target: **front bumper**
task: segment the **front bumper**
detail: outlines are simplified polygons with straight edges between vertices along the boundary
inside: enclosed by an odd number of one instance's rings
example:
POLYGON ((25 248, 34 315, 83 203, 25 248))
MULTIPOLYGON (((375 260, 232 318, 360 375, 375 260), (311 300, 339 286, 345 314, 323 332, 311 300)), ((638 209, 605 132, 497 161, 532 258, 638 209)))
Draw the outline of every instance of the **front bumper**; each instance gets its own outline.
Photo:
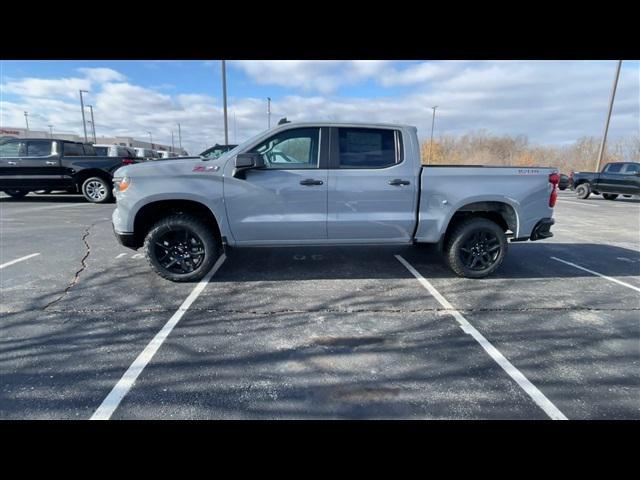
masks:
POLYGON ((533 229, 529 240, 534 241, 548 238, 553 237, 553 233, 550 230, 552 225, 554 225, 555 221, 553 218, 544 218, 538 222, 533 229))
POLYGON ((128 248, 134 249, 138 249, 140 246, 138 241, 133 233, 128 233, 118 232, 114 227, 113 229, 114 235, 119 243, 124 246, 128 248))

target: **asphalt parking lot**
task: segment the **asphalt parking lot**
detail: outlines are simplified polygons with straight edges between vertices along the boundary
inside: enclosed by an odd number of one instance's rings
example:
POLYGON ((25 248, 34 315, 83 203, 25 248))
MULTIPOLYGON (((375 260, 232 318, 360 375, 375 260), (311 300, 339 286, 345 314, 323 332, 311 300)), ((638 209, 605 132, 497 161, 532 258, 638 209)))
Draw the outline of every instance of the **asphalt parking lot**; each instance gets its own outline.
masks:
POLYGON ((640 419, 640 201, 636 199, 604 200, 600 197, 578 200, 567 190, 559 195, 552 240, 512 244, 503 266, 490 279, 470 280, 456 277, 444 266, 433 247, 266 248, 230 251, 199 296, 192 295, 198 284, 173 284, 152 273, 142 255, 119 246, 112 233, 110 219, 114 205, 90 205, 79 196, 31 194, 20 202, 0 195, 0 419, 88 419, 119 389, 120 396, 105 417, 115 419, 550 419, 640 419))

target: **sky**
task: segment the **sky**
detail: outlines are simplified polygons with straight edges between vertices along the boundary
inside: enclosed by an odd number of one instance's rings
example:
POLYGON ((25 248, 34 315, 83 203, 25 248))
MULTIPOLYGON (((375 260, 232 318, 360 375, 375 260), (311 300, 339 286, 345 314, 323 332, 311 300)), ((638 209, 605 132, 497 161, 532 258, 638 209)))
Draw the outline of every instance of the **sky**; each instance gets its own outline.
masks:
MULTIPOLYGON (((267 97, 271 97, 272 126, 283 116, 292 121, 352 121, 400 123, 418 126, 420 139, 429 139, 432 119, 432 106, 437 105, 434 136, 459 136, 479 129, 498 135, 525 135, 532 144, 567 145, 584 136, 602 136, 617 61, 305 61, 227 61, 229 143, 239 143, 267 128, 267 97)), ((181 124, 183 146, 193 155, 216 143, 224 143, 221 67, 219 60, 185 61, 1 61, 0 66, 0 127, 25 127, 24 111, 28 111, 30 129, 47 131, 52 124, 54 132, 83 134, 78 89, 88 90, 84 103, 93 105, 97 135, 123 135, 145 140, 151 130, 154 141, 170 145, 172 130, 177 141, 177 123, 181 124)), ((624 61, 622 67, 609 132, 610 139, 640 135, 640 61, 624 61)))

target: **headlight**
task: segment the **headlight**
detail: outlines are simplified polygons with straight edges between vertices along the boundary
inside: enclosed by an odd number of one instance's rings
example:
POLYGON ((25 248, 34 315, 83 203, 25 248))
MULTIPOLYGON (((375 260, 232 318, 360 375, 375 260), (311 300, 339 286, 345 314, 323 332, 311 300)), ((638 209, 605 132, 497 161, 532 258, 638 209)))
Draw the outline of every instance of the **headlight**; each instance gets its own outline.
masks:
POLYGON ((126 176, 124 177, 114 177, 113 181, 116 191, 123 192, 127 190, 131 184, 131 178, 126 176))

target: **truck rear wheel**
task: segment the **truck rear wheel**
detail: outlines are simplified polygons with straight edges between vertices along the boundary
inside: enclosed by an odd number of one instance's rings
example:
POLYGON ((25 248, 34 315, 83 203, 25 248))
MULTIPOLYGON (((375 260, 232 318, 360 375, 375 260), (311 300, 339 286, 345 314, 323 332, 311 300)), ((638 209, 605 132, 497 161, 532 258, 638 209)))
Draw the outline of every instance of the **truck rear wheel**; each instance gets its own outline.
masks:
POLYGON ((90 177, 83 182, 81 189, 84 196, 89 202, 96 203, 106 203, 112 200, 113 196, 109 182, 102 178, 98 177, 90 177))
POLYGON ((506 254, 508 247, 506 235, 500 226, 488 219, 476 217, 465 220, 458 224, 450 234, 445 249, 446 260, 451 269, 459 276, 469 278, 482 278, 488 276, 500 266, 506 254))
POLYGON ((618 194, 603 194, 604 199, 609 200, 615 200, 618 196, 618 194))
POLYGON ((176 282, 189 282, 201 280, 211 269, 220 255, 220 248, 216 239, 213 229, 198 217, 186 214, 176 214, 165 218, 154 225, 146 236, 144 244, 145 255, 149 264, 163 278, 176 282))
POLYGON ((581 199, 585 199, 589 197, 591 191, 590 187, 588 183, 583 183, 576 187, 576 194, 577 198, 581 199))

